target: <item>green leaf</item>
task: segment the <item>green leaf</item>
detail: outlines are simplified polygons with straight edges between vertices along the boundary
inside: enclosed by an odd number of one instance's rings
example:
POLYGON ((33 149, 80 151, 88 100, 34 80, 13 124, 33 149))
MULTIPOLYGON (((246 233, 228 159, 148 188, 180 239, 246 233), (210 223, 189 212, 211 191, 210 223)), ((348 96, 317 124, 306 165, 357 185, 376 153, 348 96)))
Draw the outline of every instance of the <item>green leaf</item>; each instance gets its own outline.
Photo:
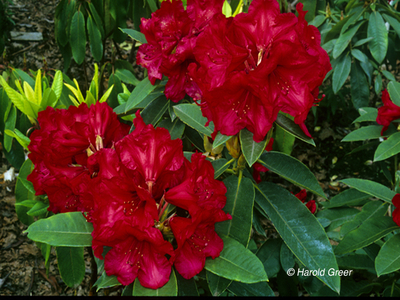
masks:
POLYGON ((312 26, 318 27, 323 24, 326 19, 327 18, 323 15, 317 15, 312 21, 307 24, 312 25, 314 25, 312 26))
POLYGON ((357 61, 351 65, 350 81, 351 85, 351 95, 352 101, 354 106, 357 110, 363 107, 368 106, 370 93, 368 82, 366 76, 363 71, 359 65, 357 61))
POLYGON ((57 258, 59 271, 62 278, 66 285, 70 287, 75 288, 82 282, 85 274, 85 273, 84 247, 56 247, 57 258))
POLYGON ((30 216, 39 216, 47 213, 47 209, 49 206, 49 205, 44 203, 40 201, 36 201, 36 204, 26 213, 30 216))
POLYGON ((115 275, 108 276, 105 271, 101 275, 93 285, 93 286, 97 286, 96 292, 103 288, 107 288, 120 285, 122 284, 120 283, 115 275))
POLYGON ((357 214, 353 219, 343 224, 340 230, 340 236, 344 236, 353 230, 357 228, 364 222, 371 218, 378 216, 383 216, 386 214, 388 207, 388 203, 384 203, 380 201, 370 201, 362 207, 362 211, 357 214))
POLYGON ((126 83, 131 84, 135 86, 137 86, 140 82, 132 72, 126 69, 117 69, 115 73, 116 76, 122 81, 126 83))
POLYGON ((4 133, 6 133, 6 135, 4 135, 4 147, 8 153, 9 152, 10 152, 12 147, 12 143, 14 135, 14 131, 17 119, 17 111, 15 106, 13 105, 11 108, 7 118, 7 120, 5 120, 4 129, 4 133))
POLYGON ((282 114, 278 114, 277 118, 275 122, 279 126, 287 132, 298 138, 303 141, 314 146, 315 148, 315 144, 312 138, 308 137, 299 126, 294 121, 282 114))
POLYGON ((362 39, 356 42, 353 46, 353 48, 356 47, 363 45, 368 42, 374 39, 374 37, 370 37, 368 38, 362 39))
POLYGON ((127 34, 133 39, 141 43, 142 44, 146 44, 147 42, 146 38, 144 34, 138 31, 131 29, 127 29, 119 28, 121 31, 127 34))
POLYGON ((251 233, 253 213, 254 193, 254 188, 251 180, 245 177, 239 177, 232 175, 227 178, 223 181, 227 189, 226 195, 227 199, 224 209, 223 207, 224 212, 229 213, 232 217, 232 219, 221 222, 215 224, 216 232, 221 235, 222 234, 234 238, 246 247, 248 245, 251 233))
POLYGON ((262 141, 258 143, 253 140, 253 133, 248 130, 245 128, 240 131, 239 135, 241 146, 242 152, 246 160, 250 167, 254 164, 264 151, 267 143, 267 138, 266 138, 262 141))
POLYGON ((227 159, 222 158, 212 161, 211 162, 214 168, 215 173, 214 174, 214 178, 217 179, 225 170, 229 168, 229 167, 232 162, 232 160, 230 161, 225 160, 227 159))
POLYGON ((377 115, 378 115, 378 111, 376 108, 370 107, 363 107, 358 109, 359 113, 360 113, 360 117, 359 117, 352 122, 352 123, 369 121, 371 122, 376 121, 377 115))
POLYGON ((133 287, 133 291, 132 296, 142 296, 140 297, 149 296, 177 296, 178 290, 177 281, 174 270, 172 268, 169 281, 162 287, 158 289, 152 289, 143 287, 140 283, 137 277, 136 279, 135 279, 133 287))
POLYGON ((344 84, 348 77, 350 73, 351 67, 351 59, 350 52, 345 52, 347 53, 343 53, 338 59, 338 62, 334 70, 332 81, 332 86, 334 94, 336 94, 344 84))
POLYGON ((384 14, 383 13, 383 18, 389 23, 396 32, 399 37, 400 37, 400 22, 396 19, 388 15, 384 14))
POLYGON ((93 17, 98 29, 99 29, 101 34, 102 40, 105 36, 105 35, 103 27, 103 23, 99 15, 96 10, 95 6, 90 2, 88 3, 90 11, 93 17))
POLYGON ((86 41, 85 22, 84 18, 83 13, 78 10, 75 13, 72 19, 70 30, 70 42, 72 50, 72 54, 74 59, 78 65, 82 64, 85 58, 86 46, 86 41))
POLYGON ((396 79, 394 75, 390 72, 386 70, 383 70, 381 71, 384 76, 389 80, 393 82, 396 82, 396 79))
POLYGON ((51 107, 55 107, 57 103, 58 100, 56 95, 53 89, 49 88, 48 88, 44 91, 43 98, 41 104, 41 110, 43 107, 43 110, 49 106, 51 107))
POLYGON ((219 132, 218 132, 213 142, 213 149, 214 149, 223 144, 231 138, 232 138, 232 136, 228 136, 224 135, 219 132))
POLYGON ((92 18, 89 14, 87 21, 87 28, 89 39, 91 52, 95 61, 100 62, 103 56, 103 45, 101 37, 101 33, 95 22, 93 22, 92 18))
POLYGON ((156 88, 156 85, 153 86, 149 80, 148 81, 148 77, 145 77, 134 89, 129 97, 127 102, 125 106, 125 113, 126 113, 137 106, 139 104, 156 88))
POLYGON ((197 287, 196 282, 194 278, 188 279, 183 278, 178 272, 175 273, 177 279, 178 289, 178 296, 199 296, 199 293, 197 287))
MULTIPOLYGON (((270 218, 276 229, 292 252, 305 266, 311 270, 326 269, 334 268, 336 271, 338 268, 332 248, 324 229, 315 217, 304 204, 288 191, 278 185, 268 182, 261 182, 256 190, 256 202, 270 218)), ((331 276, 319 274, 317 277, 330 287, 333 291, 340 292, 340 276, 331 276)))
POLYGON ((224 247, 219 256, 214 259, 210 257, 207 258, 205 264, 205 269, 219 276, 232 280, 239 281, 245 283, 254 283, 268 280, 267 275, 261 262, 251 251, 247 249, 239 242, 234 239, 225 236, 223 237, 224 247))
POLYGON ((158 123, 157 127, 161 127, 167 129, 169 132, 171 136, 171 140, 178 139, 182 137, 185 128, 185 124, 178 119, 175 119, 172 123, 170 119, 165 119, 158 123))
POLYGON ((35 241, 46 243, 53 246, 68 247, 91 247, 92 243, 92 238, 91 234, 93 230, 93 225, 87 222, 81 212, 72 212, 68 213, 57 214, 45 219, 41 219, 30 225, 26 231, 28 234, 28 238, 35 241))
POLYGON ((158 9, 157 5, 156 0, 146 0, 146 1, 148 4, 152 12, 154 12, 158 9))
POLYGON ((30 142, 30 139, 22 134, 19 130, 15 128, 13 132, 7 129, 5 129, 4 133, 9 136, 14 137, 20 144, 22 146, 27 150, 28 150, 28 146, 30 142))
POLYGON ((275 127, 274 136, 274 145, 273 143, 274 148, 280 152, 290 155, 292 151, 295 140, 295 136, 289 133, 281 127, 279 125, 275 127))
POLYGON ((257 256, 263 264, 269 278, 277 277, 276 276, 281 268, 280 261, 280 251, 282 243, 282 239, 269 239, 263 243, 256 253, 257 256))
POLYGON ((385 23, 381 15, 378 11, 375 11, 370 14, 368 25, 368 29, 367 31, 368 37, 374 37, 374 39, 369 42, 369 48, 372 55, 377 62, 381 64, 386 56, 387 51, 388 47, 388 32, 386 28, 385 23))
POLYGON ((360 191, 371 195, 387 202, 392 203, 392 199, 395 195, 396 193, 385 186, 379 183, 373 181, 362 179, 353 178, 349 178, 347 179, 340 180, 340 181, 360 191))
POLYGON ((337 260, 338 264, 342 269, 346 269, 349 271, 351 271, 355 269, 359 269, 366 270, 370 272, 375 273, 374 267, 374 263, 368 256, 368 255, 363 254, 359 254, 351 253, 344 256, 338 257, 337 260))
POLYGON ((375 268, 378 276, 391 273, 396 271, 400 269, 400 234, 396 234, 384 243, 377 256, 375 262, 375 268))
POLYGON ((220 296, 227 288, 233 281, 219 276, 207 271, 206 273, 206 277, 208 285, 209 288, 212 295, 213 296, 220 296))
POLYGON ((390 98, 395 105, 400 106, 400 83, 393 81, 391 81, 387 86, 388 91, 390 96, 390 98))
POLYGON ((244 284, 240 282, 234 281, 229 285, 228 290, 237 296, 242 297, 274 297, 275 295, 273 291, 267 282, 265 281, 252 284, 244 284))
POLYGON ((145 124, 152 124, 154 127, 162 117, 163 115, 167 110, 169 106, 170 101, 165 98, 167 97, 159 97, 147 105, 141 113, 141 115, 145 124))
POLYGON ((361 21, 350 29, 345 32, 346 33, 341 33, 341 34, 337 40, 333 49, 333 58, 335 59, 340 56, 345 49, 346 49, 350 42, 353 37, 360 27, 365 21, 361 21))
POLYGON ((383 126, 379 125, 368 125, 370 126, 365 126, 360 128, 353 131, 347 135, 341 140, 342 142, 359 141, 364 141, 370 139, 377 139, 381 137, 381 133, 383 126))
POLYGON ((400 152, 400 132, 398 132, 388 137, 388 139, 379 144, 379 145, 376 150, 374 156, 374 162, 381 161, 393 156, 400 152))
POLYGON ((211 121, 208 127, 204 125, 208 122, 207 118, 203 117, 200 107, 196 104, 180 104, 174 106, 173 109, 178 118, 187 125, 191 127, 197 131, 206 135, 210 137, 214 130, 214 126, 211 121))
POLYGON ((378 217, 371 218, 362 223, 358 228, 350 232, 344 236, 342 240, 339 244, 335 249, 335 254, 339 255, 351 252, 358 249, 365 247, 382 238, 394 230, 398 228, 397 224, 393 221, 392 217, 384 216, 376 216, 378 217))
POLYGON ((259 162, 266 167, 271 171, 279 175, 289 181, 299 186, 308 190, 317 195, 327 199, 322 189, 317 180, 313 174, 303 163, 296 159, 286 154, 281 153, 279 152, 271 151, 263 154, 258 161, 259 162))
POLYGON ((325 208, 330 208, 346 206, 356 206, 363 202, 367 199, 371 198, 371 195, 360 191, 356 189, 352 188, 345 190, 337 195, 330 199, 330 201, 325 202, 321 202, 321 204, 323 204, 325 208))

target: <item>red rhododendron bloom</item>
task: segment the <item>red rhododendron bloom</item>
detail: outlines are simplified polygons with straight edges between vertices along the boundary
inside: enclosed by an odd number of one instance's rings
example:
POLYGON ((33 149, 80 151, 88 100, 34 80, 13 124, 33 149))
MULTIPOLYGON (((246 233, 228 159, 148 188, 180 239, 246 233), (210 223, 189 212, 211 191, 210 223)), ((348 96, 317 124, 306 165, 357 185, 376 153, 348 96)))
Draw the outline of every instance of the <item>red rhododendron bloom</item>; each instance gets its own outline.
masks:
POLYGON ((400 225, 400 194, 397 193, 393 198, 392 201, 393 205, 396 207, 392 214, 393 220, 399 227, 400 225))
POLYGON ((127 234, 124 239, 114 245, 112 249, 105 255, 105 270, 108 276, 116 275, 119 282, 124 285, 128 285, 138 278, 142 286, 154 289, 161 287, 168 282, 170 276, 172 263, 174 259, 174 253, 172 245, 164 239, 160 231, 151 227, 140 230, 130 227, 126 227, 127 234), (165 254, 171 255, 169 260, 165 254))
POLYGON ((34 131, 30 136, 31 142, 28 148, 30 152, 28 156, 35 166, 34 171, 27 177, 33 184, 37 195, 48 194, 50 204, 49 209, 55 213, 85 210, 80 198, 79 186, 100 170, 88 169, 88 157, 106 147, 113 147, 115 143, 127 134, 130 127, 120 122, 117 116, 106 103, 96 103, 89 108, 84 102, 79 107, 71 106, 67 109, 54 109, 50 107, 38 113, 38 122, 40 129, 34 131), (63 197, 57 194, 62 193, 63 197))
POLYGON ((376 121, 379 124, 384 126, 381 131, 381 136, 387 130, 391 122, 395 120, 400 118, 400 107, 393 103, 390 98, 389 93, 385 90, 383 91, 382 92, 382 96, 383 106, 381 106, 378 110, 378 115, 376 121))
POLYGON ((296 123, 309 135, 304 123, 308 113, 313 104, 318 101, 318 87, 331 67, 327 53, 321 48, 319 31, 313 26, 309 26, 304 19, 305 14, 302 3, 297 4, 298 18, 293 14, 280 14, 278 2, 274 0, 253 0, 247 13, 241 13, 234 18, 226 19, 215 17, 197 40, 194 52, 199 68, 193 64, 189 66, 190 74, 201 91, 199 96, 203 113, 215 126, 215 135, 218 131, 226 135, 233 135, 245 128, 254 133, 254 140, 260 143, 272 126, 280 110, 293 116, 296 123))
POLYGON ((165 89, 165 93, 168 98, 175 102, 179 101, 184 97, 186 93, 192 94, 194 89, 191 81, 187 73, 187 69, 189 64, 195 61, 193 53, 193 49, 196 43, 197 36, 202 32, 214 15, 222 15, 222 10, 223 0, 214 0, 210 1, 200 0, 188 0, 187 7, 185 11, 181 0, 174 0, 170 1, 162 1, 160 9, 153 13, 151 19, 142 19, 141 24, 141 31, 145 36, 147 40, 147 44, 141 45, 137 55, 137 63, 147 68, 149 79, 153 85, 156 79, 161 79, 163 74, 169 78, 165 89))

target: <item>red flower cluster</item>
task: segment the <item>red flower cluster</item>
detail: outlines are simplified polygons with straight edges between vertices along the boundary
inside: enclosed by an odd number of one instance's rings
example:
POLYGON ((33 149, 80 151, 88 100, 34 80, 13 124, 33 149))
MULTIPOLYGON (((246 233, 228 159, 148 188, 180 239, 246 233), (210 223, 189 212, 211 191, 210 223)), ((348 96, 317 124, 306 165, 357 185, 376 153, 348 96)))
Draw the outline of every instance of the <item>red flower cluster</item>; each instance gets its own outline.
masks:
POLYGON ((195 100, 200 100, 203 115, 215 124, 214 136, 218 131, 229 136, 237 134, 241 129, 246 128, 253 133, 255 142, 262 141, 276 119, 279 111, 291 114, 306 134, 310 136, 304 123, 311 107, 318 101, 319 87, 331 67, 328 55, 320 45, 320 34, 317 28, 306 23, 302 3, 297 4, 298 18, 292 13, 281 14, 277 0, 253 0, 247 13, 241 13, 234 17, 226 18, 221 12, 222 1, 214 0, 215 5, 198 0, 189 1, 186 13, 177 0, 163 2, 160 10, 152 15, 152 19, 142 21, 142 30, 150 44, 140 46, 138 57, 139 63, 149 69, 149 79, 160 78, 162 73, 169 77, 167 97, 176 102, 184 96, 185 92, 195 100), (193 20, 194 11, 198 12, 197 17, 203 16, 202 22, 193 20), (173 62, 174 68, 169 65, 166 70, 167 62, 173 62), (172 89, 179 91, 179 96, 171 92, 172 89), (174 69, 179 76, 169 73, 174 69), (166 48, 167 53, 157 50, 166 48), (189 27, 192 31, 183 31, 189 27), (165 14, 171 18, 166 19, 165 14))
POLYGON ((35 169, 28 179, 32 181, 38 195, 47 193, 50 204, 49 210, 55 212, 82 211, 87 219, 93 223, 92 246, 96 257, 103 258, 103 246, 112 247, 105 256, 105 270, 108 275, 116 275, 121 284, 128 285, 137 278, 144 287, 156 289, 168 282, 172 264, 183 277, 188 279, 199 273, 204 267, 206 257, 216 258, 223 249, 223 242, 214 229, 215 223, 232 218, 222 210, 226 201, 226 189, 223 183, 214 179, 214 169, 201 153, 193 153, 190 163, 183 155, 181 140, 172 140, 167 129, 145 125, 138 111, 134 120, 135 129, 128 135, 129 127, 119 122, 116 115, 106 103, 97 103, 88 108, 86 104, 64 110, 55 110, 51 108, 39 113, 38 119, 41 129, 32 132, 29 157, 35 165, 35 169), (177 243, 173 248, 174 237, 177 243))
POLYGON ((174 0, 170 1, 162 1, 160 9, 153 13, 151 19, 142 19, 140 28, 147 40, 147 44, 140 45, 137 55, 137 63, 147 68, 149 80, 154 84, 156 79, 161 79, 163 74, 169 78, 165 91, 165 96, 175 102, 180 101, 186 94, 193 95, 193 86, 187 72, 188 65, 195 61, 193 50, 195 46, 198 35, 205 29, 210 21, 215 15, 223 16, 222 11, 224 0, 187 0, 187 10, 185 11, 181 0, 174 0))
POLYGON ((391 122, 395 120, 400 118, 400 107, 393 103, 390 98, 389 93, 385 90, 383 91, 382 92, 382 96, 383 106, 381 106, 378 110, 378 115, 376 121, 379 124, 384 126, 381 131, 381 136, 387 130, 391 122))

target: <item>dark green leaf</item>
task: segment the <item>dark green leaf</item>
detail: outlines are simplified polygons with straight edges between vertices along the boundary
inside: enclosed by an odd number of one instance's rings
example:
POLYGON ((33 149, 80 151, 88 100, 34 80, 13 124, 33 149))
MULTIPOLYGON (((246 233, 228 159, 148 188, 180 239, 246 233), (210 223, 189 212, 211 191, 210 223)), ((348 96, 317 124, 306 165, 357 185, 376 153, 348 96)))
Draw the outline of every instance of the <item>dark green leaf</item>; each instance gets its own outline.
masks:
POLYGON ((62 278, 66 285, 70 287, 75 288, 82 282, 85 274, 85 270, 84 249, 81 247, 56 247, 57 258, 59 271, 62 278))
POLYGON ((97 286, 96 292, 103 288, 107 288, 115 286, 121 285, 115 275, 107 276, 106 272, 103 272, 102 274, 93 285, 93 286, 97 286))
POLYGON ((228 290, 237 296, 242 297, 271 297, 275 296, 274 292, 266 281, 256 283, 252 284, 245 284, 240 282, 234 281, 229 285, 228 290))
POLYGON ((308 137, 299 126, 292 120, 282 114, 278 114, 277 118, 275 122, 279 126, 287 132, 298 138, 303 141, 314 146, 315 146, 315 144, 312 138, 308 137))
POLYGON ((215 179, 219 177, 226 169, 228 169, 232 162, 233 161, 227 161, 226 159, 222 158, 221 158, 211 162, 214 168, 215 174, 214 172, 214 177, 215 179))
POLYGON ((167 110, 169 106, 169 100, 166 99, 166 97, 159 97, 147 105, 145 109, 141 112, 141 115, 145 124, 152 124, 154 127, 162 117, 163 115, 167 110))
POLYGON ((93 56, 94 59, 98 62, 100 62, 103 56, 103 44, 101 38, 101 33, 97 26, 95 22, 93 22, 91 17, 89 14, 87 21, 87 28, 89 39, 91 52, 93 56))
MULTIPOLYGON (((15 127, 17 118, 17 110, 15 106, 13 104, 6 120, 5 121, 5 125, 4 129, 7 130, 11 130, 9 131, 14 132, 15 127)), ((12 136, 5 134, 4 137, 4 147, 8 153, 9 152, 12 151, 11 150, 13 138, 12 136)), ((1 123, 4 120, 0 120, 1 123)))
POLYGON ((181 138, 185 129, 185 124, 178 119, 177 119, 173 122, 172 123, 170 119, 165 119, 160 122, 159 123, 157 127, 162 127, 168 130, 171 136, 172 141, 173 140, 176 139, 181 138))
POLYGON ((369 180, 353 178, 349 178, 347 179, 339 180, 342 182, 365 193, 369 194, 376 197, 389 203, 392 203, 392 199, 395 195, 396 193, 385 186, 379 183, 369 180))
POLYGON ((223 144, 231 138, 233 137, 231 136, 227 136, 223 135, 219 132, 218 132, 213 142, 213 149, 214 149, 223 144))
POLYGON ((347 135, 341 140, 342 142, 359 141, 364 141, 370 139, 377 139, 381 137, 381 131, 383 127, 384 126, 378 125, 368 125, 370 126, 365 126, 360 128, 353 131, 347 135))
POLYGON ((378 276, 391 273, 396 271, 400 269, 400 234, 396 234, 389 239, 382 247, 378 254, 375 261, 375 265, 376 271, 378 276))
POLYGON ((377 148, 374 155, 374 162, 384 160, 397 154, 400 152, 400 132, 398 132, 394 134, 389 136, 387 140, 383 141, 377 148))
POLYGON ((400 83, 393 81, 391 81, 387 86, 388 91, 390 96, 390 98, 395 105, 400 106, 400 83))
POLYGON ((86 41, 85 22, 84 18, 83 13, 78 10, 75 13, 72 19, 70 31, 70 42, 72 50, 72 54, 74 59, 78 65, 82 64, 85 58, 86 46, 86 41))
POLYGON ((350 42, 353 37, 356 33, 360 27, 365 21, 361 21, 350 29, 343 33, 343 31, 337 40, 333 49, 333 58, 335 59, 340 56, 345 49, 346 49, 350 42))
POLYGON ((394 75, 390 72, 386 70, 382 70, 382 74, 389 80, 393 82, 396 82, 396 79, 394 75))
POLYGON ((375 37, 369 43, 369 48, 372 55, 376 61, 380 64, 382 63, 386 55, 388 47, 388 32, 386 28, 385 23, 381 15, 378 11, 373 11, 370 15, 368 26, 368 37, 375 37))
POLYGON ((335 253, 338 255, 348 253, 361 248, 365 247, 382 238, 394 230, 399 228, 398 227, 391 217, 383 216, 379 216, 377 217, 371 218, 362 223, 358 228, 350 232, 344 236, 342 240, 339 244, 335 249, 335 253))
POLYGON ((156 88, 156 85, 152 85, 150 81, 149 82, 148 77, 145 77, 135 88, 132 92, 125 106, 125 113, 136 107, 156 88))
POLYGON ((200 107, 196 104, 180 104, 173 107, 174 111, 180 120, 186 124, 199 132, 204 134, 210 137, 214 130, 214 126, 211 121, 208 127, 204 125, 208 122, 207 118, 203 117, 200 107))
POLYGON ((352 101, 354 106, 357 110, 363 107, 368 106, 369 102, 369 97, 370 93, 368 84, 367 79, 361 67, 356 62, 351 65, 350 81, 351 85, 351 93, 352 101))
POLYGON ((310 170, 300 161, 288 155, 279 152, 271 151, 263 154, 258 161, 263 165, 273 172, 279 175, 287 180, 320 196, 326 199, 326 196, 323 191, 317 180, 310 170))
POLYGON ((332 84, 333 92, 336 94, 344 84, 348 77, 350 73, 351 67, 351 58, 349 52, 345 52, 347 53, 343 53, 338 59, 338 62, 333 72, 332 84))
MULTIPOLYGON (((333 268, 338 269, 335 257, 330 243, 324 229, 307 207, 293 195, 288 191, 277 185, 267 182, 261 182, 256 190, 256 202, 265 212, 270 218, 278 232, 294 255, 307 267, 312 270, 325 269, 333 268)), ((340 276, 329 276, 320 274, 318 277, 333 290, 339 292, 340 290, 340 276)))
POLYGON ((188 279, 183 278, 178 272, 175 273, 177 279, 178 289, 178 296, 199 296, 199 293, 197 287, 196 282, 194 278, 188 279))
POLYGON ((281 267, 280 262, 280 251, 282 243, 282 239, 269 239, 263 243, 261 247, 257 250, 256 254, 257 256, 263 264, 269 278, 276 277, 281 267))
POLYGON ((329 202, 321 202, 324 203, 324 208, 331 208, 345 206, 356 206, 363 202, 367 199, 371 198, 371 195, 362 192, 356 189, 351 188, 346 190, 331 198, 329 202))
POLYGON ((339 208, 331 208, 322 210, 317 213, 317 217, 320 218, 325 218, 330 219, 331 223, 326 229, 327 232, 331 231, 342 225, 344 223, 354 218, 355 215, 359 213, 359 210, 355 208, 341 207, 339 208))
POLYGON ((252 226, 254 195, 254 188, 251 180, 245 177, 239 177, 232 175, 227 178, 223 181, 227 189, 226 198, 227 196, 227 201, 223 210, 231 215, 233 219, 220 222, 215 224, 216 232, 221 235, 221 234, 232 237, 247 247, 250 237, 252 226))
POLYGON ((139 83, 140 82, 132 72, 126 69, 117 69, 115 73, 121 81, 125 82, 126 83, 131 84, 135 86, 137 86, 139 83))
POLYGON ((214 259, 207 257, 205 265, 205 269, 219 276, 229 279, 246 283, 254 283, 268 280, 267 275, 261 262, 251 251, 247 249, 240 243, 234 239, 227 237, 223 237, 224 247, 219 256, 214 259))
POLYGON ((362 107, 364 108, 359 108, 358 110, 360 114, 360 117, 359 117, 353 121, 353 123, 360 122, 364 122, 368 121, 371 122, 376 121, 377 115, 378 115, 378 111, 376 108, 368 107, 362 107))
POLYGON ((37 202, 27 213, 28 215, 33 216, 39 216, 43 214, 47 213, 47 209, 49 206, 49 205, 44 203, 40 201, 35 201, 37 202))
POLYGON ((400 22, 396 19, 386 14, 382 14, 383 18, 389 23, 396 32, 399 37, 400 37, 400 22))
POLYGON ((224 278, 207 271, 206 274, 207 282, 212 296, 220 296, 227 288, 233 281, 229 279, 224 278))

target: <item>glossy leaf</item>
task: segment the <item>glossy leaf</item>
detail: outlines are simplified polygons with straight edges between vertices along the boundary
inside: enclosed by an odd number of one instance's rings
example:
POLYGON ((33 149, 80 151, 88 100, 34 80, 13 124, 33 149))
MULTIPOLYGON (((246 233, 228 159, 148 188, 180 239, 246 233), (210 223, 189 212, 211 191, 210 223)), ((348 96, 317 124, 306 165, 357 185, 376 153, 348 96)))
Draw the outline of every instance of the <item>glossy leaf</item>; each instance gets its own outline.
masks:
POLYGON ((342 142, 359 141, 364 141, 370 139, 377 139, 381 137, 381 131, 383 127, 384 126, 378 125, 370 125, 359 128, 353 131, 347 135, 341 140, 342 142))
POLYGON ((254 195, 254 188, 251 180, 245 177, 239 177, 232 175, 227 178, 223 181, 227 189, 226 197, 228 198, 223 210, 231 215, 233 219, 220 222, 215 224, 216 232, 221 235, 225 235, 234 238, 246 247, 249 242, 252 226, 254 195))
POLYGON ((183 278, 177 271, 175 274, 177 279, 178 289, 178 296, 199 296, 199 293, 197 287, 196 282, 194 278, 188 279, 183 278))
POLYGON ((134 89, 129 97, 125 106, 125 113, 134 108, 144 100, 156 87, 156 85, 153 86, 146 76, 134 89))
POLYGON ((391 217, 383 216, 378 216, 369 219, 364 222, 356 229, 352 231, 345 235, 339 244, 335 249, 335 253, 338 255, 348 253, 361 248, 365 247, 382 238, 394 230, 399 228, 398 227, 391 217))
POLYGON ((223 158, 219 158, 221 159, 214 160, 211 162, 214 168, 215 174, 214 172, 214 177, 215 179, 219 177, 225 170, 229 168, 229 167, 233 161, 227 161, 227 160, 223 158))
POLYGON ((392 203, 392 199, 395 195, 396 193, 385 186, 379 183, 369 180, 353 178, 349 178, 347 179, 340 180, 340 181, 352 187, 357 189, 362 192, 369 194, 382 200, 387 202, 392 203))
POLYGON ((105 271, 101 275, 93 285, 97 287, 96 291, 98 291, 103 288, 107 288, 115 286, 121 285, 115 275, 108 276, 105 271))
POLYGON ((174 120, 176 121, 171 122, 170 119, 165 119, 160 122, 159 122, 157 127, 162 127, 168 130, 171 136, 172 141, 173 140, 179 138, 181 138, 183 134, 185 128, 185 124, 178 119, 174 120))
POLYGON ((275 122, 279 126, 287 132, 298 138, 303 141, 314 146, 315 146, 315 144, 312 138, 308 137, 299 126, 292 120, 282 114, 278 114, 277 118, 275 122))
POLYGON ((214 296, 220 296, 227 288, 233 281, 229 279, 223 278, 208 271, 207 270, 206 275, 208 286, 213 297, 214 296))
POLYGON ((253 139, 253 135, 250 131, 245 128, 240 131, 239 135, 242 152, 250 168, 253 164, 254 164, 264 151, 267 144, 267 138, 266 138, 262 141, 260 143, 256 143, 253 139))
POLYGON ((234 281, 229 285, 228 290, 237 296, 242 297, 274 297, 275 295, 273 291, 267 282, 265 281, 252 284, 245 284, 240 282, 234 281))
POLYGON ((224 247, 219 256, 214 259, 210 258, 207 258, 205 264, 205 269, 219 276, 229 279, 246 283, 254 283, 268 280, 267 275, 261 262, 251 251, 247 249, 239 242, 234 239, 227 237, 223 237, 224 247))
POLYGON ((57 259, 59 271, 62 278, 66 285, 73 288, 77 287, 83 280, 85 273, 84 248, 80 247, 56 247, 57 259))
POLYGON ((173 109, 178 118, 187 125, 191 127, 199 132, 204 134, 210 137, 214 130, 214 126, 211 121, 208 127, 204 125, 208 122, 207 118, 203 117, 200 107, 196 104, 180 104, 174 106, 173 109))
POLYGON ((258 161, 260 163, 271 171, 279 175, 289 181, 297 185, 310 191, 315 194, 320 196, 326 199, 326 196, 323 191, 317 180, 311 171, 301 162, 295 158, 283 153, 272 151, 263 154, 258 161))
POLYGON ((152 124, 154 127, 162 117, 164 113, 168 110, 169 104, 170 101, 165 98, 167 97, 159 97, 147 105, 141 113, 142 118, 143 116, 143 121, 147 124, 152 124))
MULTIPOLYGON (((265 212, 270 218, 276 229, 294 255, 308 268, 312 270, 338 268, 332 248, 324 229, 315 217, 304 204, 288 191, 278 185, 268 182, 261 182, 256 190, 256 202, 265 212)), ((328 276, 328 274, 316 276, 320 279, 334 291, 340 292, 340 276, 328 276)))
POLYGON ((369 219, 372 218, 379 216, 383 216, 386 214, 388 207, 388 203, 384 203, 381 201, 370 201, 362 207, 362 210, 351 220, 343 224, 340 231, 340 236, 344 236, 350 232, 358 227, 369 219))
POLYGON ((384 160, 397 154, 400 152, 400 132, 398 132, 394 134, 389 136, 388 139, 379 144, 379 145, 376 150, 374 156, 374 162, 384 160))
POLYGON ((330 208, 346 206, 356 206, 358 205, 365 200, 371 198, 371 195, 360 191, 356 189, 352 188, 345 190, 337 195, 331 198, 330 200, 326 202, 322 202, 321 204, 323 204, 325 208, 330 208))
POLYGON ((143 44, 146 44, 147 42, 146 38, 144 34, 138 31, 131 29, 127 29, 119 28, 121 31, 127 34, 133 39, 143 44))
POLYGON ((288 132, 278 125, 275 129, 274 132, 274 145, 273 143, 274 148, 280 152, 290 155, 292 151, 294 144, 295 140, 295 136, 294 136, 288 132))
POLYGON ((257 256, 263 264, 269 278, 276 277, 281 267, 280 262, 280 251, 282 243, 282 239, 269 239, 263 243, 256 253, 257 256))
POLYGON ((85 22, 84 18, 83 13, 78 10, 74 15, 71 22, 70 33, 70 42, 72 50, 72 54, 74 59, 78 65, 82 64, 85 58, 86 46, 86 41, 85 22))
POLYGON ((217 148, 218 146, 222 145, 232 137, 233 136, 228 136, 224 135, 219 132, 218 132, 213 142, 213 149, 217 148))
POLYGON ((383 18, 387 21, 396 32, 399 37, 400 37, 400 22, 396 19, 386 14, 382 14, 383 18))
POLYGON ((30 216, 39 216, 47 213, 47 209, 49 206, 50 205, 43 203, 45 202, 37 201, 36 201, 35 205, 26 213, 30 216))
POLYGON ((132 296, 139 296, 143 297, 152 296, 177 296, 178 290, 177 281, 174 270, 172 268, 169 281, 162 287, 158 289, 151 289, 143 287, 140 283, 138 279, 139 278, 136 278, 133 285, 133 289, 132 296))
POLYGON ((351 95, 352 101, 354 106, 357 110, 363 107, 368 106, 369 102, 369 98, 370 92, 368 82, 366 76, 363 71, 359 65, 357 61, 351 65, 350 81, 351 85, 351 95))
POLYGON ((364 108, 359 108, 358 110, 360 114, 360 117, 359 117, 352 122, 353 123, 360 122, 373 121, 371 122, 376 121, 377 115, 378 115, 378 111, 376 108, 368 107, 362 107, 364 108))
POLYGON ((350 42, 353 37, 364 22, 365 21, 361 21, 350 29, 349 29, 345 32, 340 35, 335 44, 333 51, 333 58, 335 59, 340 56, 345 49, 346 49, 350 42))
POLYGON ((396 79, 394 75, 390 72, 386 70, 382 70, 382 74, 389 80, 393 82, 396 82, 396 79))
POLYGON ((349 52, 345 52, 347 53, 343 53, 338 59, 338 62, 333 72, 332 83, 333 92, 336 94, 344 84, 348 77, 350 73, 351 67, 351 57, 349 52))
POLYGON ((400 84, 399 82, 391 81, 387 86, 388 91, 390 96, 390 98, 395 105, 400 106, 400 84))
POLYGON ((375 268, 378 276, 391 273, 396 271, 400 269, 400 234, 396 234, 384 243, 377 256, 375 262, 375 268))
POLYGON ((370 14, 368 25, 368 29, 367 31, 368 37, 375 37, 369 43, 369 48, 372 55, 377 62, 381 64, 386 56, 387 51, 388 47, 388 32, 386 28, 385 23, 381 15, 378 11, 375 11, 370 14))
POLYGON ((93 230, 93 225, 87 222, 81 212, 73 212, 69 213, 57 214, 45 219, 41 219, 30 225, 26 231, 28 233, 28 237, 32 240, 46 243, 53 246, 68 247, 91 247, 92 243, 92 238, 91 234, 93 230))
MULTIPOLYGON (((14 131, 14 132, 8 129, 5 129, 4 133, 8 136, 14 137, 19 143, 22 146, 27 150, 28 150, 28 146, 30 142, 30 139, 22 134, 19 130, 15 128, 14 131)), ((11 149, 11 144, 10 147, 11 149)))
POLYGON ((14 131, 17 119, 17 111, 16 106, 12 105, 7 118, 4 123, 4 133, 6 133, 4 136, 4 148, 9 152, 11 151, 12 143, 14 135, 14 131))
POLYGON ((103 44, 101 38, 101 33, 95 22, 93 21, 91 16, 89 14, 87 21, 87 28, 90 44, 91 53, 92 53, 94 59, 98 62, 100 62, 103 56, 103 44))

